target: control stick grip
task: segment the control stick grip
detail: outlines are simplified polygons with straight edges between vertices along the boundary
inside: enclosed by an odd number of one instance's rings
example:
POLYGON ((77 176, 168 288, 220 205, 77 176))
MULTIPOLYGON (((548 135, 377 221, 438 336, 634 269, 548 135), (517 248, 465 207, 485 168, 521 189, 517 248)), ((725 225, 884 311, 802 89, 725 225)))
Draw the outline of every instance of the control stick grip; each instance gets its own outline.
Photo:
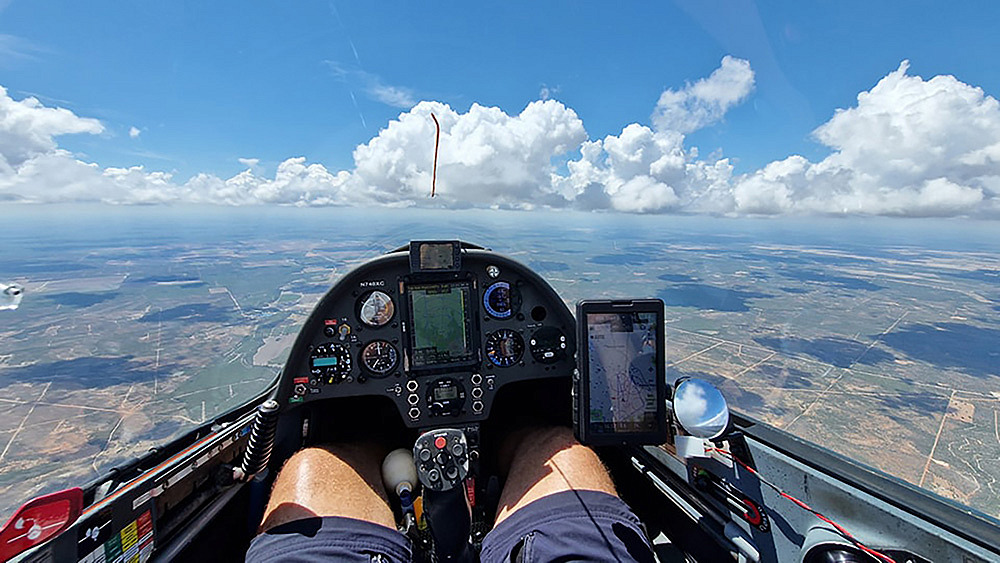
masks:
POLYGON ((426 432, 417 439, 413 452, 418 477, 424 488, 424 513, 431 531, 437 561, 471 561, 470 537, 471 527, 471 508, 463 484, 469 470, 468 445, 464 433, 457 429, 439 429, 426 432))

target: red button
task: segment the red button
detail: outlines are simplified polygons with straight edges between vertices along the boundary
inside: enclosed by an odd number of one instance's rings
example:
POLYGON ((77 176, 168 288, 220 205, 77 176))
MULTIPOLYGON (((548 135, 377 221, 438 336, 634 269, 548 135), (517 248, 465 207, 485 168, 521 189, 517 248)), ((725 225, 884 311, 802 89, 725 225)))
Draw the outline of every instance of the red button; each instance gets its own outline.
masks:
POLYGON ((434 445, 439 449, 444 449, 446 445, 446 441, 445 437, 441 436, 440 436, 435 439, 434 445))

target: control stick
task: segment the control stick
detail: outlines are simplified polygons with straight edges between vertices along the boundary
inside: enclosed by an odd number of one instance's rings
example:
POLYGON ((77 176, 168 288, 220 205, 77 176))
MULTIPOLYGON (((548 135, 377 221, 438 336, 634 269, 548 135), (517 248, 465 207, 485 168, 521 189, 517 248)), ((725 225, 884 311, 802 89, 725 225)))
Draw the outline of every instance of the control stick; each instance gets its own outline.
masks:
POLYGON ((426 432, 417 439, 413 451, 418 477, 424 488, 424 510, 435 546, 435 552, 439 561, 471 561, 470 541, 471 521, 471 510, 463 483, 469 471, 468 445, 464 433, 457 429, 439 429, 426 432))

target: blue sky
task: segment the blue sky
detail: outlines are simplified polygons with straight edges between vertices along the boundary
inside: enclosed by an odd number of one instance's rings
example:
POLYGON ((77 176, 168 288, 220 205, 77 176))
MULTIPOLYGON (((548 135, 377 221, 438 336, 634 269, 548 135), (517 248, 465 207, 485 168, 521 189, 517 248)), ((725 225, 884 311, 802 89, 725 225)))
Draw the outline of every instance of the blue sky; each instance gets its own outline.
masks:
POLYGON ((333 171, 353 168, 352 151, 420 99, 440 101, 462 114, 475 102, 515 116, 547 89, 550 96, 575 111, 592 140, 618 134, 630 123, 647 125, 661 93, 707 77, 727 55, 748 61, 755 74, 752 92, 725 113, 725 118, 686 136, 684 147, 698 147, 699 154, 730 157, 734 174, 747 174, 796 153, 815 163, 832 151, 810 135, 839 109, 857 105, 857 97, 908 59, 911 76, 954 75, 961 83, 1000 95, 1000 68, 992 54, 1000 52, 1000 34, 991 29, 1000 18, 1000 5, 906 3, 697 1, 618 5, 604 2, 509 2, 477 5, 461 2, 299 2, 262 5, 243 2, 70 2, 12 0, 0 3, 0 83, 15 101, 33 95, 45 106, 69 108, 77 116, 100 119, 102 133, 59 136, 58 144, 84 161, 107 167, 142 166, 172 173, 179 183, 200 172, 227 178, 246 168, 238 158, 259 158, 261 172, 270 172, 288 157, 302 156, 333 171))

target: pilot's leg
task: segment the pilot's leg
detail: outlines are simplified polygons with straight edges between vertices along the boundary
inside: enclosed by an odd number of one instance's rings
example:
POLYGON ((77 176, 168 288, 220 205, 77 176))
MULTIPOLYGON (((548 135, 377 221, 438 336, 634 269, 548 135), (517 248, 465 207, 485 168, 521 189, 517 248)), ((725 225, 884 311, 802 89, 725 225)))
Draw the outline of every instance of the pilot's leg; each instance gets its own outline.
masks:
POLYGON ((591 449, 578 443, 569 428, 559 427, 525 429, 509 437, 501 452, 501 463, 510 459, 508 477, 502 492, 496 520, 496 525, 510 516, 513 512, 542 497, 569 490, 592 490, 616 496, 614 485, 601 461, 591 449))
POLYGON ((382 482, 380 468, 383 452, 371 445, 343 444, 309 448, 296 452, 284 465, 276 478, 261 528, 264 531, 294 520, 317 516, 331 516, 352 518, 394 528, 394 521, 382 482))
POLYGON ((247 561, 343 560, 363 562, 376 561, 408 561, 411 557, 411 549, 405 537, 397 531, 382 482, 380 468, 385 451, 372 445, 340 444, 305 449, 294 454, 285 464, 276 478, 261 526, 261 534, 254 539, 247 555, 247 561))
POLYGON ((652 551, 639 520, 617 495, 609 474, 595 453, 577 441, 569 428, 554 427, 526 430, 511 436, 500 453, 500 463, 510 459, 508 478, 501 495, 495 527, 483 540, 482 561, 538 561, 561 560, 626 561, 653 561, 652 551))

